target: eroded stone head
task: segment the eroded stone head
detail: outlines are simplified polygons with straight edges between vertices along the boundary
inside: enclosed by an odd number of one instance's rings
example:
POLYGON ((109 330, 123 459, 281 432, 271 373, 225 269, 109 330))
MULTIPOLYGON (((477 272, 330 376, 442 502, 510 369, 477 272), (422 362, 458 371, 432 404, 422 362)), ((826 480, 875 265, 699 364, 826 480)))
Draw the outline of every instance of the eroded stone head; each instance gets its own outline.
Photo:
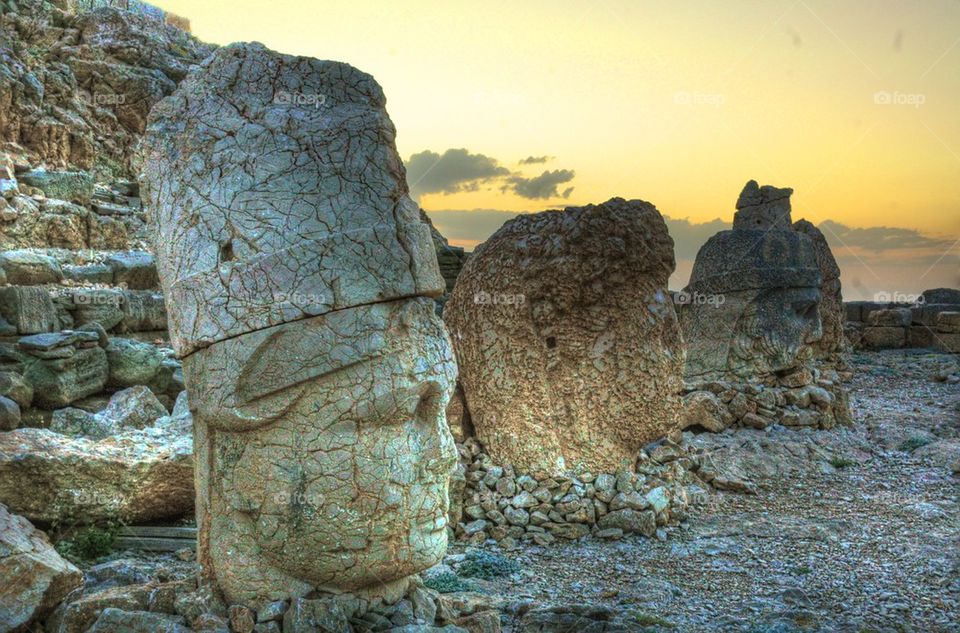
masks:
POLYGON ((428 229, 409 197, 382 91, 372 78, 345 64, 280 55, 255 44, 223 47, 152 113, 142 152, 142 189, 155 229, 159 272, 170 312, 171 340, 181 356, 195 422, 200 561, 231 602, 254 606, 316 590, 389 592, 412 574, 437 563, 446 549, 447 482, 457 456, 443 416, 457 377, 450 342, 429 298, 444 291, 428 229))
POLYGON ((665 289, 674 266, 673 244, 661 215, 652 204, 615 198, 603 204, 523 215, 506 224, 474 252, 461 273, 444 313, 457 351, 461 382, 477 437, 498 463, 512 464, 522 472, 613 471, 634 466, 638 450, 645 444, 666 435, 677 423, 684 351, 675 312, 665 289))
POLYGON ((754 228, 747 216, 739 216, 745 223, 734 222, 734 229, 717 233, 698 252, 689 283, 681 295, 685 304, 679 312, 688 349, 685 375, 688 380, 749 379, 793 369, 812 356, 811 344, 823 337, 819 312, 822 278, 812 241, 805 235, 791 230, 789 210, 789 189, 760 188, 751 180, 741 197, 738 208, 753 208, 765 229, 754 228), (771 215, 768 211, 780 207, 782 212, 771 215), (780 220, 785 220, 786 228, 780 228, 780 220), (761 211, 768 202, 774 205, 761 211))

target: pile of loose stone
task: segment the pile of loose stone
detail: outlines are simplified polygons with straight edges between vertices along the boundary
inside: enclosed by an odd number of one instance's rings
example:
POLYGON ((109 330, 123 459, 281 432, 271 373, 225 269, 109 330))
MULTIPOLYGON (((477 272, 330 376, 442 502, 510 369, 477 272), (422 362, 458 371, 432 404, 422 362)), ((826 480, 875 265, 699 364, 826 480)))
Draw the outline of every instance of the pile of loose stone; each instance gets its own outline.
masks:
POLYGON ((782 377, 770 376, 766 383, 725 381, 718 380, 685 384, 683 428, 720 432, 731 427, 743 427, 763 429, 775 424, 793 428, 816 428, 829 429, 839 425, 852 425, 849 408, 848 394, 842 384, 850 372, 838 372, 835 368, 805 368, 782 377))
POLYGON ((636 533, 651 537, 657 535, 659 528, 686 518, 687 508, 706 499, 707 487, 694 473, 696 465, 683 446, 667 440, 640 452, 635 471, 624 470, 614 473, 587 473, 565 476, 544 473, 520 474, 514 467, 496 465, 474 437, 458 445, 462 464, 452 484, 450 521, 458 538, 479 544, 491 539, 508 548, 520 543, 547 545, 559 539, 573 540, 587 536, 605 539, 617 539, 628 533, 636 533))
POLYGON ((121 630, 182 632, 203 631, 246 633, 307 633, 332 630, 338 633, 366 633, 374 631, 407 631, 411 633, 482 631, 499 631, 500 615, 483 601, 471 600, 469 595, 446 596, 425 587, 415 576, 403 594, 386 598, 368 598, 352 594, 316 594, 306 597, 270 602, 255 610, 242 605, 228 605, 207 585, 197 583, 195 566, 191 564, 160 564, 130 559, 119 559, 92 567, 86 574, 86 581, 76 568, 59 570, 58 583, 76 588, 45 620, 46 630, 57 633, 79 631, 104 632, 121 630))

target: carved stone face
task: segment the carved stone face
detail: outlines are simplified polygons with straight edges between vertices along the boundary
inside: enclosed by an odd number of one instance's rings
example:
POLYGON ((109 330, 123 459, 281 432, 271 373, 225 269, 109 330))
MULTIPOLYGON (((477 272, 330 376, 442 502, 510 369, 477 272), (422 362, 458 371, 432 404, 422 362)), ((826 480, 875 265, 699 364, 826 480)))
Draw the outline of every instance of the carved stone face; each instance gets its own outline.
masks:
POLYGON ((813 356, 810 344, 822 338, 823 329, 819 312, 822 280, 810 239, 805 235, 789 231, 740 229, 717 233, 700 249, 692 272, 690 285, 682 292, 686 302, 679 315, 688 349, 685 376, 692 381, 703 380, 750 379, 795 368, 813 356))
POLYGON ((746 308, 738 325, 733 349, 729 361, 731 371, 738 375, 771 373, 792 369, 810 357, 811 351, 810 345, 822 337, 822 327, 819 312, 821 294, 819 288, 779 288, 762 291, 746 308))
POLYGON ((187 359, 188 378, 206 376, 205 380, 192 381, 199 445, 216 477, 210 478, 210 553, 217 577, 229 599, 251 605, 313 589, 377 589, 438 563, 446 549, 447 484, 457 454, 443 415, 457 376, 451 348, 430 300, 420 299, 356 308, 282 326, 268 335, 258 332, 244 346, 255 349, 238 372, 217 372, 217 357, 235 350, 201 351, 187 359), (242 394, 250 378, 262 396, 239 406, 223 406, 222 391, 212 386, 219 376, 242 394), (329 336, 338 336, 345 348, 322 354, 314 373, 309 349, 329 336), (307 378, 273 391, 272 387, 307 378), (305 350, 291 357, 290 349, 305 350))

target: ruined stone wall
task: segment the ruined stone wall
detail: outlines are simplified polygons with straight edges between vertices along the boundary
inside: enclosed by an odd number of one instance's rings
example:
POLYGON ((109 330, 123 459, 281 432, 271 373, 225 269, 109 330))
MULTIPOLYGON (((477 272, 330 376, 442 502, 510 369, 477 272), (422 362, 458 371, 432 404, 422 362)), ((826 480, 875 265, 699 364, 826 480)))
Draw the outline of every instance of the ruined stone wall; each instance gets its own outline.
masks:
POLYGON ((851 345, 856 349, 875 350, 909 348, 928 348, 955 353, 960 352, 960 330, 957 326, 960 312, 960 289, 932 289, 919 294, 912 303, 898 303, 887 301, 853 301, 844 303, 845 319, 844 332, 851 345))

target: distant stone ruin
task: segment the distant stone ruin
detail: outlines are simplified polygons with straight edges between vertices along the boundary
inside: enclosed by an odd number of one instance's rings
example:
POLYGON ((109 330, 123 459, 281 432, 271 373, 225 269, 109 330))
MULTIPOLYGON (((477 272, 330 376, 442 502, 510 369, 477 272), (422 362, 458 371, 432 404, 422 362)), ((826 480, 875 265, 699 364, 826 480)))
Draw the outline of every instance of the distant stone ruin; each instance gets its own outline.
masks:
POLYGON ((673 244, 661 214, 648 202, 615 198, 603 204, 522 215, 506 224, 474 252, 460 275, 444 314, 456 349, 463 392, 477 438, 497 463, 515 466, 520 473, 610 472, 633 467, 640 447, 665 435, 677 426, 683 352, 679 328, 666 285, 674 266, 673 244))
POLYGON ((167 301, 172 342, 182 361, 196 427, 199 557, 207 577, 216 582, 230 602, 255 607, 320 590, 403 595, 410 575, 437 563, 446 549, 447 485, 457 455, 443 415, 457 376, 452 349, 431 298, 445 291, 429 230, 409 194, 382 91, 373 78, 345 64, 277 54, 258 44, 239 44, 220 49, 169 98, 155 108, 144 140, 142 190, 155 226, 158 267, 167 301))
POLYGON ((845 337, 854 348, 872 350, 910 348, 928 348, 950 353, 960 353, 960 330, 956 314, 960 312, 960 290, 947 288, 928 289, 908 302, 906 297, 891 296, 886 298, 899 300, 869 301, 852 301, 844 303, 845 317, 845 337))
POLYGON ((687 350, 685 371, 686 389, 683 425, 719 432, 734 424, 761 429, 775 423, 793 427, 829 427, 850 422, 846 393, 839 384, 845 366, 841 356, 844 346, 841 327, 839 270, 823 235, 807 221, 791 222, 790 189, 759 185, 750 180, 740 195, 732 230, 723 231, 712 237, 698 252, 688 286, 676 297, 687 350))
POLYGON ((730 378, 746 379, 795 369, 812 356, 810 345, 820 340, 823 333, 819 314, 822 278, 812 242, 807 236, 791 230, 789 189, 758 188, 755 181, 750 181, 741 194, 733 230, 723 231, 712 237, 698 252, 688 285, 684 290, 680 318, 688 348, 686 373, 687 380, 706 380, 730 378), (745 201, 756 202, 751 206, 745 206, 745 201))

